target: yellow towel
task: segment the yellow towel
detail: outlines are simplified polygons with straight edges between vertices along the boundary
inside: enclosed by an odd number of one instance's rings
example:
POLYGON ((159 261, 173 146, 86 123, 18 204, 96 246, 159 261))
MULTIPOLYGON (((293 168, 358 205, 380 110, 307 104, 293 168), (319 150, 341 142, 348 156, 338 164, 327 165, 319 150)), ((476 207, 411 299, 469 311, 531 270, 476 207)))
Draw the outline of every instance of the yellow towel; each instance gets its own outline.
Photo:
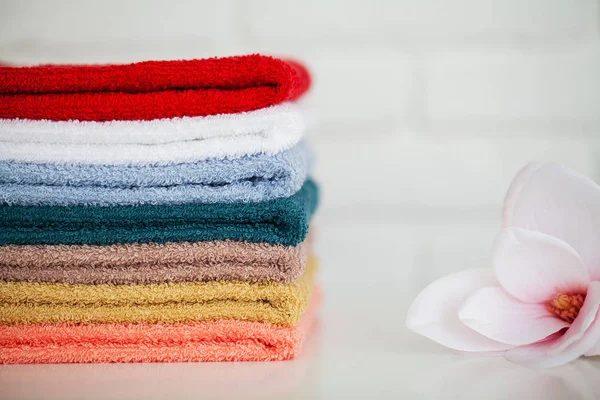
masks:
POLYGON ((294 326, 305 310, 312 294, 317 267, 317 259, 311 255, 304 274, 295 282, 288 284, 265 282, 218 281, 132 285, 112 285, 108 284, 92 285, 53 283, 0 282, 0 325, 48 323, 126 323, 130 322, 171 323, 220 319, 232 319, 265 322, 286 326, 294 326))

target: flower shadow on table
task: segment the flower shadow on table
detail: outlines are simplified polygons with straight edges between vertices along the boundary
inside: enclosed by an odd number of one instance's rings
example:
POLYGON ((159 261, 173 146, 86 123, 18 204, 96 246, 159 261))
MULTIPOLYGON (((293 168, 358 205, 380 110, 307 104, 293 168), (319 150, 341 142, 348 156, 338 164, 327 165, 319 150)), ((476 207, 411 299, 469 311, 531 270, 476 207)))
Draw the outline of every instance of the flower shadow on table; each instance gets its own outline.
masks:
MULTIPOLYGON (((454 358, 450 361, 444 357, 442 361, 429 371, 430 380, 425 384, 419 384, 412 388, 419 398, 470 399, 480 398, 490 400, 549 399, 585 399, 594 400, 600 398, 600 360, 595 358, 578 360, 570 364, 551 369, 533 369, 520 365, 512 363, 500 357, 454 358)), ((431 362, 437 362, 433 356, 431 362)), ((428 362, 429 367, 433 364, 428 362)))

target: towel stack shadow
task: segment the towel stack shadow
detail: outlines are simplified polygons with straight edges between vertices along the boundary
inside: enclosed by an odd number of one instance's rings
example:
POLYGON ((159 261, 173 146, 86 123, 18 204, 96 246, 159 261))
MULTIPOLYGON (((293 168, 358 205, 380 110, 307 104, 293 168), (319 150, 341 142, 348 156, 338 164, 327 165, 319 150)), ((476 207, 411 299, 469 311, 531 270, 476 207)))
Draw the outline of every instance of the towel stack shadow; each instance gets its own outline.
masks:
POLYGON ((318 204, 318 187, 310 177, 314 156, 304 138, 307 127, 302 97, 310 87, 310 75, 300 63, 258 55, 183 61, 152 61, 125 65, 0 67, 0 363, 53 363, 266 361, 295 358, 317 315, 319 292, 315 285, 317 269, 309 226, 318 204))

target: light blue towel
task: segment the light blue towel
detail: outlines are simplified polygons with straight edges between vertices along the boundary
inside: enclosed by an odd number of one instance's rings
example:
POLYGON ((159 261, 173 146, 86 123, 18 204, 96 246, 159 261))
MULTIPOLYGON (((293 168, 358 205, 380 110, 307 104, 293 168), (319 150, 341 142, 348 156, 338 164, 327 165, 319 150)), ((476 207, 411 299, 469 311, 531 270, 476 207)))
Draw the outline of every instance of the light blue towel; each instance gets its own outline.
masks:
POLYGON ((313 156, 308 146, 302 142, 291 149, 274 155, 259 154, 235 159, 210 159, 205 161, 161 166, 149 166, 61 164, 42 164, 0 161, 0 204, 17 205, 91 205, 96 206, 158 204, 257 202, 292 196, 300 189, 312 166, 313 156))

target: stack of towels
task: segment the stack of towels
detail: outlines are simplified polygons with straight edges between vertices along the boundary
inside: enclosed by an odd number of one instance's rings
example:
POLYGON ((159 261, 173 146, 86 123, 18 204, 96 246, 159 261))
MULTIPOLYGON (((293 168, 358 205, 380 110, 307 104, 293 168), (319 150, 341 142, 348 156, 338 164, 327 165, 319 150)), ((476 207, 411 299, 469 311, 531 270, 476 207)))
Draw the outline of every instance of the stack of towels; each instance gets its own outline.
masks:
POLYGON ((300 99, 310 87, 310 75, 301 64, 253 54, 249 56, 183 61, 138 62, 131 65, 0 67, 0 363, 235 361, 259 361, 291 359, 297 354, 315 316, 319 300, 315 287, 316 263, 307 230, 318 201, 318 187, 309 177, 313 156, 303 139, 307 124, 300 99))

